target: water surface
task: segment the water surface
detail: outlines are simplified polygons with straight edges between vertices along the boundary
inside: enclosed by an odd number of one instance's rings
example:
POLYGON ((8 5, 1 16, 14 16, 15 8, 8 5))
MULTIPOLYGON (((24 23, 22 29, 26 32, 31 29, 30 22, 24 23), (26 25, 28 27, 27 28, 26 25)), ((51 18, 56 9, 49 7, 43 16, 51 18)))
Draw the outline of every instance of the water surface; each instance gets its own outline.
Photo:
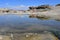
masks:
POLYGON ((47 20, 43 20, 36 18, 30 18, 29 15, 0 15, 0 31, 3 32, 8 31, 12 32, 10 31, 15 32, 20 32, 24 31, 22 32, 27 31, 29 31, 36 30, 34 31, 39 30, 49 30, 60 31, 60 21, 58 21, 51 19, 47 20))

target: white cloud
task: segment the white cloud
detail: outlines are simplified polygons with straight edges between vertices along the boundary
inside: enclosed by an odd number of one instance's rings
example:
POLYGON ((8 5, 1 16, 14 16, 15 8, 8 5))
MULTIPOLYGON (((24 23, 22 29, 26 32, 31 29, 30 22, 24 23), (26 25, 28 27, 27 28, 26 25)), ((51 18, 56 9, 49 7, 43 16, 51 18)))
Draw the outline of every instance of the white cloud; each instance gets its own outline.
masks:
POLYGON ((28 9, 29 6, 21 5, 17 6, 11 6, 8 8, 17 9, 25 9, 23 10, 28 9))
MULTIPOLYGON (((5 3, 6 6, 4 6, 5 8, 16 9, 22 9, 20 10, 25 9, 23 10, 28 9, 29 6, 23 5, 13 6, 15 5, 10 5, 9 3, 5 3)), ((0 6, 1 6, 1 5, 0 4, 0 6)))

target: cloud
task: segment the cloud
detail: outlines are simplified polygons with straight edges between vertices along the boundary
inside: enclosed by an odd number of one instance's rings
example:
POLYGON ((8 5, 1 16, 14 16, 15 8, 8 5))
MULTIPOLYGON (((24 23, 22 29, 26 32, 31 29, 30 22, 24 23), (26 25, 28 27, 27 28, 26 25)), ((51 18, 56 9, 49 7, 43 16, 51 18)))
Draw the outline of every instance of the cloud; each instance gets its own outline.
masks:
POLYGON ((0 5, 0 7, 3 6, 5 7, 3 8, 15 9, 25 10, 28 9, 29 6, 23 5, 16 5, 18 6, 14 5, 10 5, 9 3, 5 3, 5 5, 0 5))
POLYGON ((16 9, 25 9, 23 10, 28 9, 29 6, 21 5, 17 5, 19 6, 9 6, 9 8, 16 9))
POLYGON ((18 6, 14 6, 14 8, 22 8, 29 7, 24 5, 20 5, 18 6))

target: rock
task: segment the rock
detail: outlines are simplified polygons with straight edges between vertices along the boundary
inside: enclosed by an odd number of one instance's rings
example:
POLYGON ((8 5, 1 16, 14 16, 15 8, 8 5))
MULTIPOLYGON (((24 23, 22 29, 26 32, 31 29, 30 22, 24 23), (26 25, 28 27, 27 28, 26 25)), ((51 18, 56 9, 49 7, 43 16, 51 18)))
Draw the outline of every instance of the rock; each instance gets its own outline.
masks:
POLYGON ((29 9, 46 9, 46 8, 50 9, 50 6, 48 5, 40 5, 42 6, 33 7, 29 7, 29 9))
POLYGON ((55 5, 58 6, 60 6, 60 4, 55 5))
POLYGON ((19 40, 58 40, 58 38, 53 35, 54 34, 48 33, 39 33, 41 34, 37 33, 32 33, 32 36, 30 33, 26 33, 24 34, 20 34, 20 36, 16 35, 16 37, 14 34, 14 39, 19 40))

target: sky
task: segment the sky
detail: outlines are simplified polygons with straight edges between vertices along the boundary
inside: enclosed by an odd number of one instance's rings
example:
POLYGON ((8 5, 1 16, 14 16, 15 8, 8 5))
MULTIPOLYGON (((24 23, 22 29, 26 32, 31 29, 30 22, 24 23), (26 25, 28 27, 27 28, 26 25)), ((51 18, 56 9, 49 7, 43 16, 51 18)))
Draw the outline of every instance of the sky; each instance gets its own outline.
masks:
POLYGON ((0 0, 0 7, 4 8, 2 7, 14 8, 20 8, 23 7, 21 8, 31 6, 36 6, 44 4, 55 5, 60 3, 60 0, 0 0))

